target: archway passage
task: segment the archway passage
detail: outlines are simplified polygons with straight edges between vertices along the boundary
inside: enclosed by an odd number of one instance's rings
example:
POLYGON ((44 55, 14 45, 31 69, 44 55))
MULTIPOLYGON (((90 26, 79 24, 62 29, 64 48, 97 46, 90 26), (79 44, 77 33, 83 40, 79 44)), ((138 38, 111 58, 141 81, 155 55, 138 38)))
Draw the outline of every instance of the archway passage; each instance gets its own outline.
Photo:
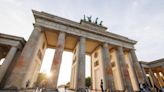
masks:
MULTIPOLYGON (((72 52, 64 51, 62 58, 62 61, 59 74, 58 82, 57 86, 60 87, 67 86, 69 88, 68 82, 69 83, 70 83, 71 75, 72 60, 73 54, 72 52)), ((53 59, 53 56, 55 52, 55 49, 51 49, 50 48, 46 49, 46 50, 43 60, 40 72, 42 74, 38 74, 41 75, 37 77, 40 78, 40 76, 43 76, 43 74, 46 74, 47 81, 49 77, 50 79, 51 75, 52 75, 50 71, 53 59)), ((89 77, 90 79, 91 75, 91 69, 90 62, 91 64, 90 57, 91 56, 86 55, 86 62, 85 67, 86 65, 85 70, 86 74, 85 75, 85 79, 89 77)), ((36 85, 41 86, 43 85, 43 82, 40 82, 42 81, 38 79, 38 81, 41 81, 36 83, 39 83, 36 85)), ((44 77, 42 80, 43 81, 44 81, 44 77)))
MULTIPOLYGON (((62 60, 60 68, 59 76, 58 80, 57 84, 58 82, 57 86, 59 86, 66 85, 69 81, 70 83, 71 69, 72 57, 72 53, 67 51, 64 51, 63 53, 62 60)), ((55 49, 52 49, 48 48, 45 53, 42 64, 41 68, 40 73, 46 74, 47 81, 48 80, 50 79, 47 79, 52 77, 51 68, 53 60, 54 52, 55 54, 55 49)), ((50 82, 49 80, 48 82, 50 82)))
POLYGON ((53 49, 47 48, 45 53, 41 67, 40 72, 45 73, 49 73, 50 71, 51 66, 52 64, 53 56, 55 52, 55 50, 53 49))

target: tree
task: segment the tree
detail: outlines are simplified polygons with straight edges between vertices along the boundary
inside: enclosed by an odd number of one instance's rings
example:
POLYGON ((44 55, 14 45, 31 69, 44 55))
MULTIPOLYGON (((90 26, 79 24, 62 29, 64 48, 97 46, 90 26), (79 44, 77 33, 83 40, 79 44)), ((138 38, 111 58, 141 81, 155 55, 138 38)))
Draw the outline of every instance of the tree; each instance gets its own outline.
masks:
POLYGON ((48 83, 48 80, 45 73, 39 73, 38 76, 37 80, 35 84, 36 87, 47 87, 48 83))
POLYGON ((70 87, 70 82, 69 82, 65 85, 67 89, 68 88, 70 87))
POLYGON ((85 86, 89 88, 91 85, 91 77, 87 77, 86 79, 85 77, 85 86))

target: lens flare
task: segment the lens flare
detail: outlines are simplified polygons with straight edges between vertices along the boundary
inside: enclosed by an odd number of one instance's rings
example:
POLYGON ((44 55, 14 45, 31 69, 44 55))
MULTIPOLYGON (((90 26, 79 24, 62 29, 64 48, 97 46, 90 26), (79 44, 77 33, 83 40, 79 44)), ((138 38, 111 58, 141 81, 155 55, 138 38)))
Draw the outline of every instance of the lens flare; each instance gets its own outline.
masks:
POLYGON ((52 75, 52 73, 51 72, 47 72, 46 74, 49 79, 52 75))

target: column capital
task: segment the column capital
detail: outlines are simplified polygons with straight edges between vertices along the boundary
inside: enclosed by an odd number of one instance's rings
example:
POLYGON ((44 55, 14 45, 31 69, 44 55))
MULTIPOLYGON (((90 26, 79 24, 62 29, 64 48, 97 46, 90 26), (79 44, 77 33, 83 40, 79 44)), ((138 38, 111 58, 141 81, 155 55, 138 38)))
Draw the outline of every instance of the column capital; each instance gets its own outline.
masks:
POLYGON ((60 33, 59 31, 59 37, 60 35, 63 36, 64 40, 66 38, 65 34, 66 36, 66 33, 61 31, 60 33))
POLYGON ((103 43, 103 47, 108 48, 109 44, 107 43, 103 43))
POLYGON ((34 25, 33 23, 34 28, 34 32, 35 31, 43 32, 43 27, 42 27, 39 25, 35 23, 34 25))
POLYGON ((130 49, 131 54, 132 53, 135 53, 136 49, 130 49))
POLYGON ((87 37, 81 36, 80 35, 80 40, 85 40, 86 38, 87 37))
POLYGON ((123 51, 123 47, 121 46, 117 46, 118 50, 119 50, 123 51))

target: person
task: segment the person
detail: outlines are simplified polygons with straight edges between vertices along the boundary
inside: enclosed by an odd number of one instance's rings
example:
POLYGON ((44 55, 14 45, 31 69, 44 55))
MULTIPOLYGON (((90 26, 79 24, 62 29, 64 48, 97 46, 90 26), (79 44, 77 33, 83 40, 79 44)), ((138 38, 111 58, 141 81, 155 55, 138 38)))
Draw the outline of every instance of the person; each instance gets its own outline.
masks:
POLYGON ((144 92, 143 84, 140 83, 139 86, 141 92, 144 92))
POLYGON ((159 92, 164 92, 164 87, 161 87, 159 92))
POLYGON ((102 92, 104 92, 103 86, 103 82, 101 78, 101 84, 100 85, 102 92))
POLYGON ((39 88, 37 87, 35 91, 35 92, 39 92, 39 88))
POLYGON ((29 79, 26 83, 26 88, 29 87, 30 82, 29 79))
POLYGON ((88 87, 84 88, 86 89, 86 92, 90 92, 88 91, 88 87))
POLYGON ((159 92, 159 88, 154 84, 154 88, 156 89, 156 92, 159 92))
POLYGON ((65 92, 66 92, 66 87, 67 89, 66 85, 64 86, 65 92))
POLYGON ((146 88, 147 92, 150 92, 151 90, 148 84, 146 84, 146 88))
POLYGON ((150 90, 148 86, 148 84, 147 86, 144 82, 143 87, 143 88, 145 92, 150 92, 150 90))
POLYGON ((42 92, 44 90, 41 88, 40 87, 39 92, 42 92))

